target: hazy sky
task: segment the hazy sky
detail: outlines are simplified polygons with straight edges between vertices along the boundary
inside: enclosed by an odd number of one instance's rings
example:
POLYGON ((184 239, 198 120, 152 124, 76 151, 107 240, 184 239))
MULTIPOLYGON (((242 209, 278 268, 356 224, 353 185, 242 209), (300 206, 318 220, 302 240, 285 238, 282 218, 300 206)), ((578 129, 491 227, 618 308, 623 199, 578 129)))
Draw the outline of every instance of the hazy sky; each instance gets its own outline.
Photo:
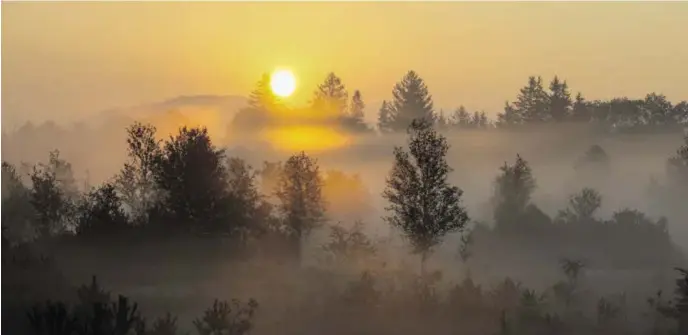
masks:
POLYGON ((452 107, 462 103, 471 109, 485 109, 490 115, 500 111, 505 99, 513 99, 529 75, 538 74, 548 79, 555 74, 565 77, 574 91, 579 90, 593 99, 622 95, 640 97, 649 91, 660 91, 673 100, 688 98, 688 2, 662 3, 656 1, 644 3, 411 3, 407 2, 391 3, 152 3, 135 2, 117 3, 2 3, 2 119, 5 124, 31 119, 71 120, 92 115, 105 109, 157 101, 180 95, 203 94, 247 95, 262 72, 281 66, 290 67, 299 78, 299 87, 293 103, 304 103, 328 71, 337 72, 349 89, 360 89, 366 99, 372 102, 390 98, 392 85, 410 69, 416 70, 426 81, 439 107, 452 107))

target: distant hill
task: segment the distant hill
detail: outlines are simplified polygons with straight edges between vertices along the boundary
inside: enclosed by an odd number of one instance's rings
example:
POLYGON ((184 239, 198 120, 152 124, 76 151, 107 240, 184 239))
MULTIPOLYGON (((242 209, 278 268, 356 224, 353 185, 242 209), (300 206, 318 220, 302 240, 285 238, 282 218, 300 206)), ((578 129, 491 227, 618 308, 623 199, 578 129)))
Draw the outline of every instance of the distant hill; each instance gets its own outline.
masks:
POLYGON ((170 112, 178 112, 189 118, 194 119, 194 112, 211 112, 216 116, 218 121, 225 125, 230 121, 237 111, 247 105, 248 99, 245 97, 233 95, 184 95, 161 101, 136 106, 107 110, 102 112, 97 116, 84 121, 90 125, 99 125, 117 120, 128 119, 155 118, 170 112))

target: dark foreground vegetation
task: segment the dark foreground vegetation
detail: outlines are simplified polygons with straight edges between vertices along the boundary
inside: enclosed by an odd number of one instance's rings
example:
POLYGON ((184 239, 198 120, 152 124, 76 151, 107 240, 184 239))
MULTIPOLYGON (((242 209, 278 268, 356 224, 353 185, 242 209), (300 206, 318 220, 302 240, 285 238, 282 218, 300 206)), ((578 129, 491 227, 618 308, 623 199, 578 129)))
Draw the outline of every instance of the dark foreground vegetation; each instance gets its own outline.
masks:
MULTIPOLYGON (((487 211, 491 217, 486 223, 473 219, 463 203, 463 190, 449 182, 448 141, 441 130, 449 124, 435 114, 425 85, 415 73, 409 73, 395 89, 393 102, 381 114, 381 132, 407 129, 407 145, 393 149, 393 165, 386 179, 384 221, 391 229, 389 235, 373 237, 359 214, 374 211, 360 179, 339 171, 321 172, 317 160, 301 151, 282 162, 266 162, 257 170, 239 157, 229 157, 214 145, 205 128, 185 128, 162 142, 151 124, 133 123, 127 130, 128 159, 118 174, 100 186, 78 185, 70 164, 54 150, 46 161, 29 168, 2 164, 2 295, 3 331, 19 334, 84 335, 175 334, 445 334, 688 334, 688 275, 683 254, 670 238, 668 220, 623 207, 607 219, 599 216, 604 197, 590 185, 580 184, 580 191, 570 196, 569 205, 552 218, 536 205, 532 197, 538 183, 526 158, 517 154, 498 169, 487 211), (449 246, 456 256, 451 265, 440 265, 440 253, 449 246), (656 276, 640 284, 627 284, 628 277, 656 276), (494 273, 511 273, 510 277, 494 279, 494 273), (328 235, 319 246, 317 235, 328 235), (92 278, 87 286, 74 284, 92 278), (460 277, 450 274, 460 268, 460 277)), ((533 77, 515 104, 499 117, 502 124, 542 123, 574 117, 565 82, 553 81, 547 94, 533 77)), ((667 157, 667 184, 654 184, 651 193, 668 208, 684 207, 688 189, 688 136, 673 157, 667 157)), ((655 94, 637 107, 650 117, 645 124, 680 126, 685 105, 673 106, 655 94), (664 119, 659 109, 646 109, 656 105, 672 113, 664 119)), ((592 146, 575 165, 578 172, 604 178, 609 172, 609 157, 602 146, 592 146)), ((347 95, 335 94, 341 82, 332 74, 319 90, 315 103, 318 109, 342 108, 347 95)), ((458 112, 467 124, 488 124, 479 113, 474 118, 458 112)), ((359 93, 354 96, 357 118, 363 106, 359 93)), ((360 122, 344 120, 352 127, 366 128, 360 122)), ((254 108, 265 101, 255 93, 254 108)), ((616 101, 598 108, 610 111, 616 101)))

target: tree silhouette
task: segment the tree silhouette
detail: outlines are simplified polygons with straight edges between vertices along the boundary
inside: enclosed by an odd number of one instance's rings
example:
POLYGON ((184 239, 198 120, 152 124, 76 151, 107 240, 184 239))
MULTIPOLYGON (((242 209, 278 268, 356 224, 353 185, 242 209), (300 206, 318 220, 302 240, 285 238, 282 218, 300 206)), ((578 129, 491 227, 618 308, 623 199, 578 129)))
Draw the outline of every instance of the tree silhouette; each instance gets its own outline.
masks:
POLYGON ((146 222, 148 218, 148 212, 157 200, 157 191, 154 177, 156 160, 159 160, 161 154, 160 143, 156 138, 156 128, 151 125, 136 122, 127 128, 127 150, 128 160, 120 172, 115 178, 114 184, 120 196, 122 201, 129 209, 135 222, 140 223, 146 222))
POLYGON ((569 118, 571 105, 572 103, 570 93, 566 81, 561 82, 556 75, 549 85, 550 92, 549 99, 549 110, 551 118, 555 121, 560 122, 569 118))
POLYGON ((450 121, 453 126, 460 128, 466 128, 470 127, 473 123, 472 122, 471 114, 467 112, 466 108, 462 105, 454 111, 450 117, 450 121))
POLYGON ((393 96, 393 100, 389 105, 390 114, 393 115, 393 126, 391 127, 393 131, 405 131, 415 118, 426 118, 430 120, 434 120, 434 111, 432 98, 424 81, 415 71, 409 71, 394 87, 392 92, 393 96))
POLYGON ((256 82, 255 87, 251 92, 248 99, 248 107, 242 109, 237 112, 231 122, 229 129, 231 133, 238 131, 252 131, 261 129, 270 123, 275 113, 279 113, 284 107, 281 100, 272 91, 270 86, 271 76, 267 73, 263 73, 260 79, 256 82))
POLYGON ((348 130, 356 133, 360 133, 367 132, 369 129, 364 120, 364 116, 365 104, 363 101, 360 91, 356 90, 353 95, 350 103, 348 113, 344 116, 343 120, 343 126, 348 130))
POLYGON ((509 127, 511 126, 523 124, 525 121, 524 116, 511 104, 507 101, 505 104, 503 112, 497 115, 497 125, 503 128, 509 127))
POLYGON ((36 217, 36 213, 31 202, 31 190, 24 185, 14 166, 6 162, 2 162, 2 211, 1 211, 3 226, 3 237, 7 237, 12 242, 21 241, 33 237, 34 222, 36 217))
POLYGON ((227 232, 232 230, 227 224, 230 205, 230 199, 227 187, 227 173, 224 164, 224 151, 216 149, 209 136, 206 128, 190 128, 182 127, 177 134, 163 144, 161 154, 155 165, 155 180, 158 187, 163 193, 162 205, 167 215, 180 227, 227 232))
POLYGON ((232 300, 231 304, 225 301, 221 301, 215 300, 212 307, 205 311, 204 315, 201 319, 196 319, 193 323, 199 335, 243 335, 248 333, 253 327, 253 318, 258 305, 257 301, 250 299, 246 305, 238 300, 232 300))
POLYGON ((387 208, 389 215, 384 219, 393 226, 401 229, 411 243, 414 252, 421 255, 421 273, 425 274, 425 262, 433 247, 440 243, 442 237, 450 232, 462 230, 469 218, 461 203, 462 190, 448 183, 447 178, 451 170, 446 160, 446 156, 449 146, 445 138, 437 133, 432 126, 432 121, 427 119, 415 119, 408 128, 409 138, 408 142, 409 152, 404 151, 400 146, 394 149, 395 162, 387 180, 387 186, 382 196, 390 203, 387 208))
POLYGON ((80 205, 78 209, 77 230, 77 234, 90 236, 109 237, 126 229, 130 226, 129 219, 122 207, 121 201, 115 189, 114 185, 106 183, 95 190, 89 192, 86 198, 80 205))
POLYGON ((340 78, 333 73, 329 73, 322 84, 319 85, 314 93, 313 106, 318 113, 324 114, 333 117, 338 118, 346 116, 347 108, 348 93, 340 78))
MULTIPOLYGON (((73 212, 73 204, 69 198, 64 188, 58 179, 57 171, 52 166, 40 164, 34 168, 30 176, 32 184, 30 196, 30 201, 36 212, 36 225, 38 236, 49 236, 62 231, 67 227, 70 217, 73 212)), ((53 156, 51 153, 51 161, 53 156)))
POLYGON ((513 103, 515 112, 527 123, 547 122, 551 118, 548 114, 549 101, 549 97, 542 85, 542 79, 539 77, 530 76, 528 81, 528 85, 520 89, 520 93, 517 97, 517 100, 513 103))
POLYGON ((569 207, 564 211, 560 211, 559 215, 559 219, 567 223, 590 223, 594 222, 594 213, 601 207, 602 201, 601 195, 595 190, 591 188, 583 188, 580 193, 570 197, 569 202, 569 207))
POLYGON ((378 123, 377 123, 379 131, 384 134, 386 133, 390 133, 395 131, 395 125, 396 116, 393 110, 392 104, 386 101, 383 101, 378 114, 378 123))
POLYGON ((293 239, 296 256, 300 261, 300 245, 303 238, 308 236, 313 228, 320 226, 324 220, 325 206, 322 195, 322 182, 317 161, 306 155, 304 151, 290 157, 285 163, 280 177, 276 194, 279 201, 277 208, 283 219, 288 232, 293 239))
POLYGON ((576 96, 572 106, 571 116, 570 119, 575 122, 590 122, 592 116, 591 113, 590 103, 586 101, 582 94, 583 93, 578 92, 576 96))
POLYGON ((267 203, 259 192, 256 183, 256 178, 257 172, 241 158, 229 157, 227 161, 228 184, 234 210, 233 221, 240 234, 244 239, 250 236, 255 236, 263 230, 265 221, 269 218, 271 211, 271 205, 267 203))
POLYGON ((532 194, 536 186, 529 164, 518 154, 515 162, 512 166, 506 163, 500 168, 501 173, 497 178, 495 182, 495 191, 492 200, 495 206, 494 218, 498 228, 505 230, 510 231, 515 223, 521 221, 517 219, 526 212, 526 207, 530 202, 532 194))

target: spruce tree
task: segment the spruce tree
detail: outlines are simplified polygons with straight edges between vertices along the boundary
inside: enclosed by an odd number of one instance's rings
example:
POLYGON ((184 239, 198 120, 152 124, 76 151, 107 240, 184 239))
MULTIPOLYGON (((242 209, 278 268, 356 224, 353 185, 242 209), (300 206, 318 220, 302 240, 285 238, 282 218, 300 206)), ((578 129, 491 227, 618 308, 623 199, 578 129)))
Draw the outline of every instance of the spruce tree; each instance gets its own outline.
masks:
POLYGON ((392 108, 391 104, 386 101, 383 101, 380 109, 378 115, 378 123, 377 123, 379 131, 384 134, 386 133, 390 133, 394 131, 395 116, 396 116, 394 111, 392 108))
POLYGON ((589 103, 585 99, 581 93, 577 93, 577 94, 573 103, 571 115, 571 120, 575 122, 591 122, 591 107, 589 103))
POLYGON ((318 113, 337 118, 345 116, 347 111, 347 107, 348 93, 340 78, 333 73, 329 73, 322 84, 318 86, 314 93, 313 106, 318 113))
POLYGON ((512 166, 506 163, 500 168, 501 172, 495 181, 495 187, 492 201, 495 207, 494 218, 497 228, 501 230, 510 232, 514 231, 514 225, 518 223, 520 218, 522 218, 526 211, 526 207, 530 204, 532 194, 536 187, 536 182, 532 175, 531 169, 528 163, 518 154, 515 162, 512 166))
POLYGON ((520 89, 520 92, 515 102, 513 103, 515 112, 527 123, 542 123, 550 120, 550 116, 548 112, 549 102, 549 97, 542 85, 542 81, 541 77, 530 76, 528 81, 528 85, 520 89))
POLYGON ((549 98, 549 107, 550 117, 555 121, 560 122, 568 119, 571 112, 571 107, 572 103, 570 94, 567 83, 566 81, 561 82, 556 75, 549 85, 550 93, 549 98))
POLYGON ((390 106, 394 116, 393 131, 404 131, 411 124, 412 120, 419 118, 426 118, 431 121, 434 115, 434 111, 432 98, 424 81, 415 71, 409 71, 395 86, 392 93, 393 99, 390 106))
POLYGON ((446 139, 433 129, 432 121, 426 118, 414 119, 408 129, 408 152, 399 146, 394 149, 395 162, 386 181, 387 185, 382 196, 390 203, 386 209, 389 213, 385 220, 393 226, 401 229, 410 242, 414 252, 421 255, 421 273, 425 274, 425 261, 435 247, 447 233, 462 230, 468 221, 468 216, 461 203, 462 190, 455 186, 450 185, 447 179, 451 170, 445 158, 449 147, 446 139))
POLYGON ((497 115, 497 126, 504 128, 511 127, 511 126, 523 124, 525 120, 524 119, 522 114, 517 111, 515 107, 508 102, 505 102, 504 111, 497 115))
POLYGON ((360 91, 356 90, 352 96, 351 102, 349 105, 349 109, 347 114, 343 120, 343 125, 346 129, 350 131, 359 133, 368 131, 369 129, 364 120, 364 116, 365 104, 362 98, 360 91))
POLYGON ((455 127, 460 128, 467 128, 471 126, 471 114, 467 112, 466 108, 462 105, 454 111, 451 116, 451 122, 455 127))

